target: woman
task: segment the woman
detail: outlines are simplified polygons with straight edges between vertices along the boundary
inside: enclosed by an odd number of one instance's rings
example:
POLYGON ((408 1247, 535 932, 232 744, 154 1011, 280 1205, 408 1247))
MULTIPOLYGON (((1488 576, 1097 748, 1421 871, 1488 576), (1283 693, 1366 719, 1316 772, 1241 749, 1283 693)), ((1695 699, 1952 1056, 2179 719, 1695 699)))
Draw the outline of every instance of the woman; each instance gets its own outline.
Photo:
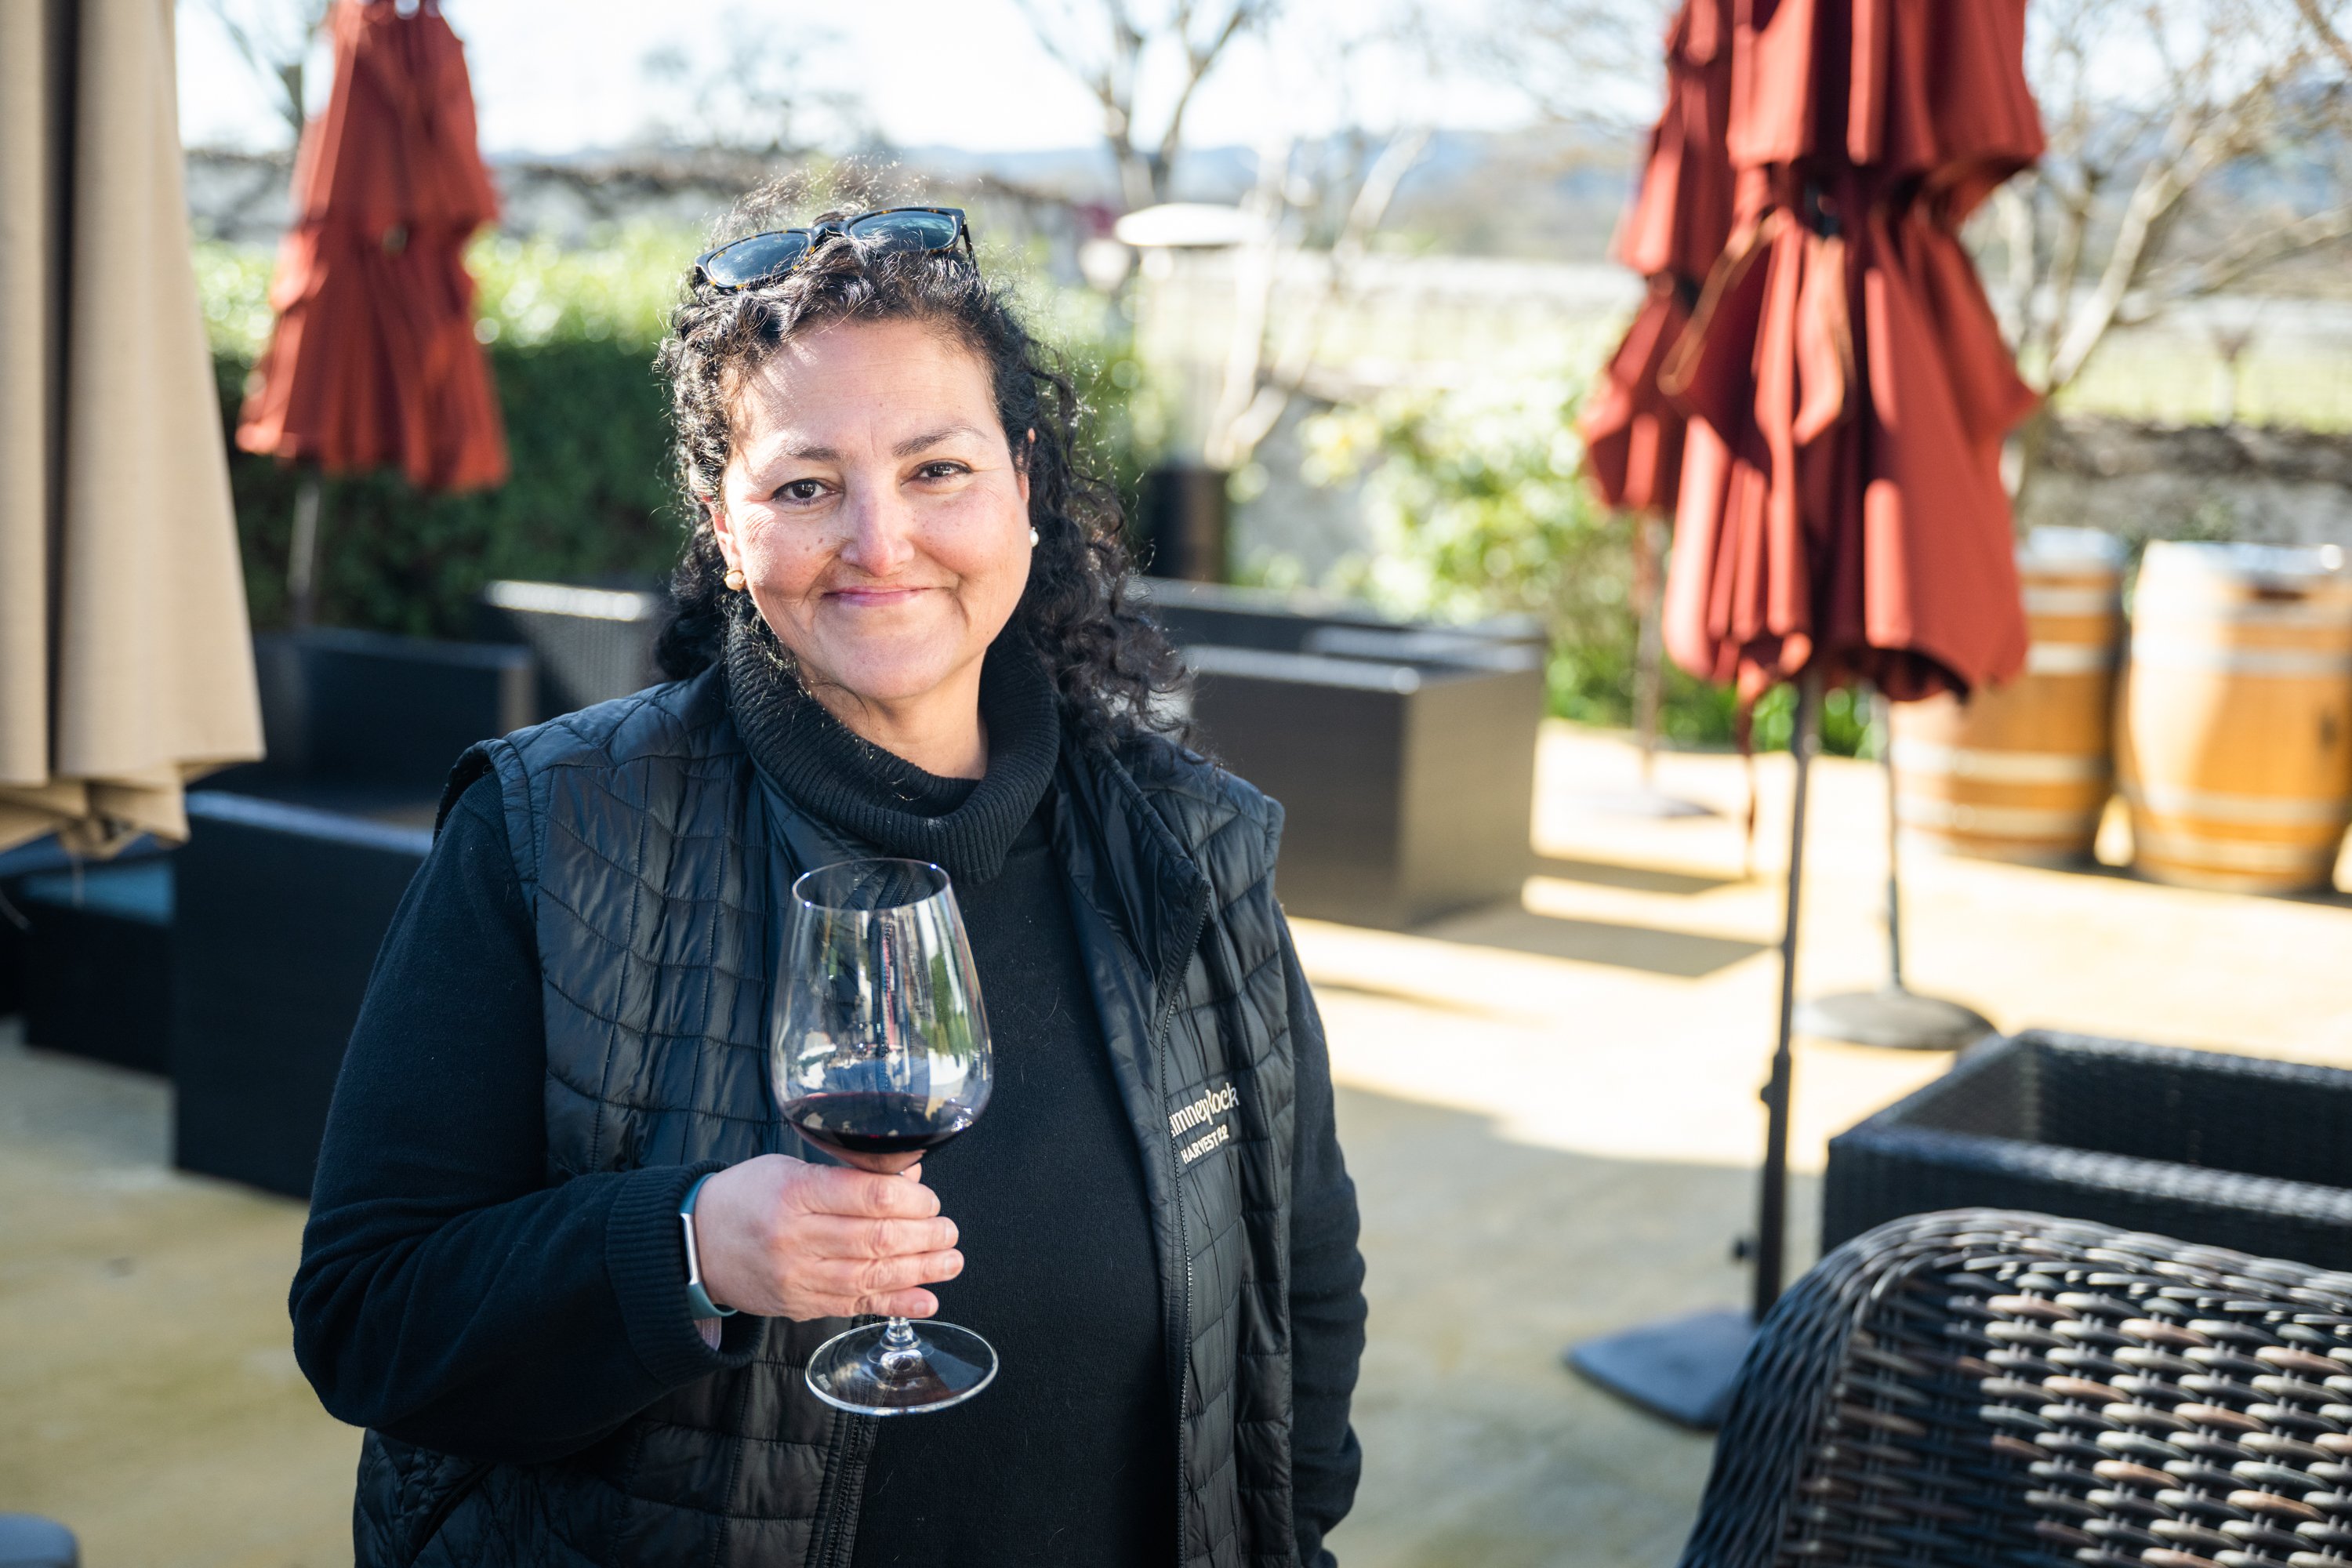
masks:
POLYGON ((664 349, 685 495, 697 519, 660 652, 672 682, 475 748, 452 775, 436 845, 394 921, 341 1070, 291 1303, 299 1359, 331 1412, 366 1427, 355 1522, 360 1563, 1314 1564, 1352 1496, 1359 1459, 1348 1416, 1364 1320, 1354 1197, 1337 1148, 1321 1028, 1272 889, 1280 808, 1166 737, 1181 668, 1156 629, 1128 605, 1116 510, 1074 468, 1073 392, 974 263, 960 215, 898 213, 756 236, 699 261, 664 349), (936 860, 951 875, 968 921, 998 1058, 988 1112, 906 1180, 833 1165, 782 1127, 767 1089, 764 1020, 785 889, 809 866, 876 852, 936 860), (803 1386, 806 1356, 855 1314, 931 1315, 945 1306, 999 1350, 997 1382, 954 1409, 887 1421, 835 1414, 803 1386), (688 1305, 688 1225, 710 1306, 688 1305))

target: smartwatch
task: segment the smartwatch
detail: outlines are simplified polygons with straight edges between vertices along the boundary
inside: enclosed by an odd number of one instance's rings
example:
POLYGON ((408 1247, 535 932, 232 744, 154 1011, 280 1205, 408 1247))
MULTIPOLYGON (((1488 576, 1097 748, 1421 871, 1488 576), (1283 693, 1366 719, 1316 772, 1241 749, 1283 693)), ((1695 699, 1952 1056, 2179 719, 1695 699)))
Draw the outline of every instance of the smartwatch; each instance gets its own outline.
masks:
POLYGON ((708 1173, 695 1181, 688 1189, 680 1205, 679 1215, 683 1227, 687 1273, 686 1294, 690 1314, 697 1319, 717 1319, 735 1315, 736 1309, 717 1305, 709 1295, 701 1279, 694 1213, 700 1189, 714 1173, 708 1173))

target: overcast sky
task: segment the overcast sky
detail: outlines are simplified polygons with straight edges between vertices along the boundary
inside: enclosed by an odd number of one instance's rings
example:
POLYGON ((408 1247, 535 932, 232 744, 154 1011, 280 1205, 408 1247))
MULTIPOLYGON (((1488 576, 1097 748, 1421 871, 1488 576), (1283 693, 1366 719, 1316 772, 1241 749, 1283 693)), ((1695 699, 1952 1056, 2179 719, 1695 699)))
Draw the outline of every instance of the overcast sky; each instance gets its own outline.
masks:
MULTIPOLYGON (((765 29, 770 38, 833 30, 839 41, 811 50, 812 74, 851 89, 887 138, 898 145, 949 144, 984 152, 1092 145, 1101 133, 1095 102, 1041 50, 1013 0, 896 0, 857 7, 776 0, 444 0, 444 11, 466 44, 486 151, 557 153, 618 142, 662 110, 660 95, 641 68, 648 52, 668 46, 705 60, 717 59, 730 39, 765 29)), ((1274 39, 1238 44, 1195 102, 1186 140, 1194 146, 1262 144, 1271 134, 1325 132, 1349 116, 1341 93, 1352 95, 1354 117, 1379 126, 1408 115, 1450 128, 1500 128, 1524 120, 1524 105, 1489 82, 1441 80, 1417 51, 1379 47, 1358 53, 1340 83, 1330 44, 1370 12, 1370 0, 1293 0, 1290 18, 1274 39)), ((278 146, 287 139, 267 91, 232 50, 206 0, 180 0, 183 138, 191 145, 278 146)), ((228 0, 233 11, 263 11, 275 0, 228 0)), ((325 81, 324 51, 316 56, 314 111, 325 81)), ((1157 126, 1147 99, 1146 129, 1157 126)))

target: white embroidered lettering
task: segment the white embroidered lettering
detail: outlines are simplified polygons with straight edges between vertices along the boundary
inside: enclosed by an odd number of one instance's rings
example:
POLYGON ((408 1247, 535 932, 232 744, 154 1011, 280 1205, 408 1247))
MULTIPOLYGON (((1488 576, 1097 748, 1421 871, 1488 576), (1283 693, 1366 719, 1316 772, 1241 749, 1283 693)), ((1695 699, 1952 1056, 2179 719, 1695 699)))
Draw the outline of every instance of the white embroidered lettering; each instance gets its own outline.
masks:
POLYGON ((1236 1107, 1238 1103, 1237 1089, 1231 1083, 1212 1091, 1170 1116, 1171 1135, 1180 1137, 1186 1132, 1236 1107))
POLYGON ((1180 1159, 1182 1164, 1188 1166, 1202 1156, 1223 1145, 1230 1141, 1230 1130, 1227 1124, 1220 1122, 1209 1132, 1180 1151, 1180 1159))

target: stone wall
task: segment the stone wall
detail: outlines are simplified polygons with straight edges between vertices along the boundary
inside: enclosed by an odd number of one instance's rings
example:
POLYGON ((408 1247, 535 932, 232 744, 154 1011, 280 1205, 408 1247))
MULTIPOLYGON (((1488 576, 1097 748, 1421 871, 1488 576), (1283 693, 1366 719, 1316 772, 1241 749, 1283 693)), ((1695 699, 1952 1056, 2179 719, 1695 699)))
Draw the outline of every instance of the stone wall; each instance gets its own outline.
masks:
POLYGON ((2157 538, 2236 539, 2272 543, 2334 543, 2352 551, 2352 434, 2250 426, 2158 426, 2100 416, 2074 416, 2061 421, 2052 438, 2047 467, 2030 484, 2020 521, 2026 526, 2051 524, 2095 527, 2136 542, 2157 538))

